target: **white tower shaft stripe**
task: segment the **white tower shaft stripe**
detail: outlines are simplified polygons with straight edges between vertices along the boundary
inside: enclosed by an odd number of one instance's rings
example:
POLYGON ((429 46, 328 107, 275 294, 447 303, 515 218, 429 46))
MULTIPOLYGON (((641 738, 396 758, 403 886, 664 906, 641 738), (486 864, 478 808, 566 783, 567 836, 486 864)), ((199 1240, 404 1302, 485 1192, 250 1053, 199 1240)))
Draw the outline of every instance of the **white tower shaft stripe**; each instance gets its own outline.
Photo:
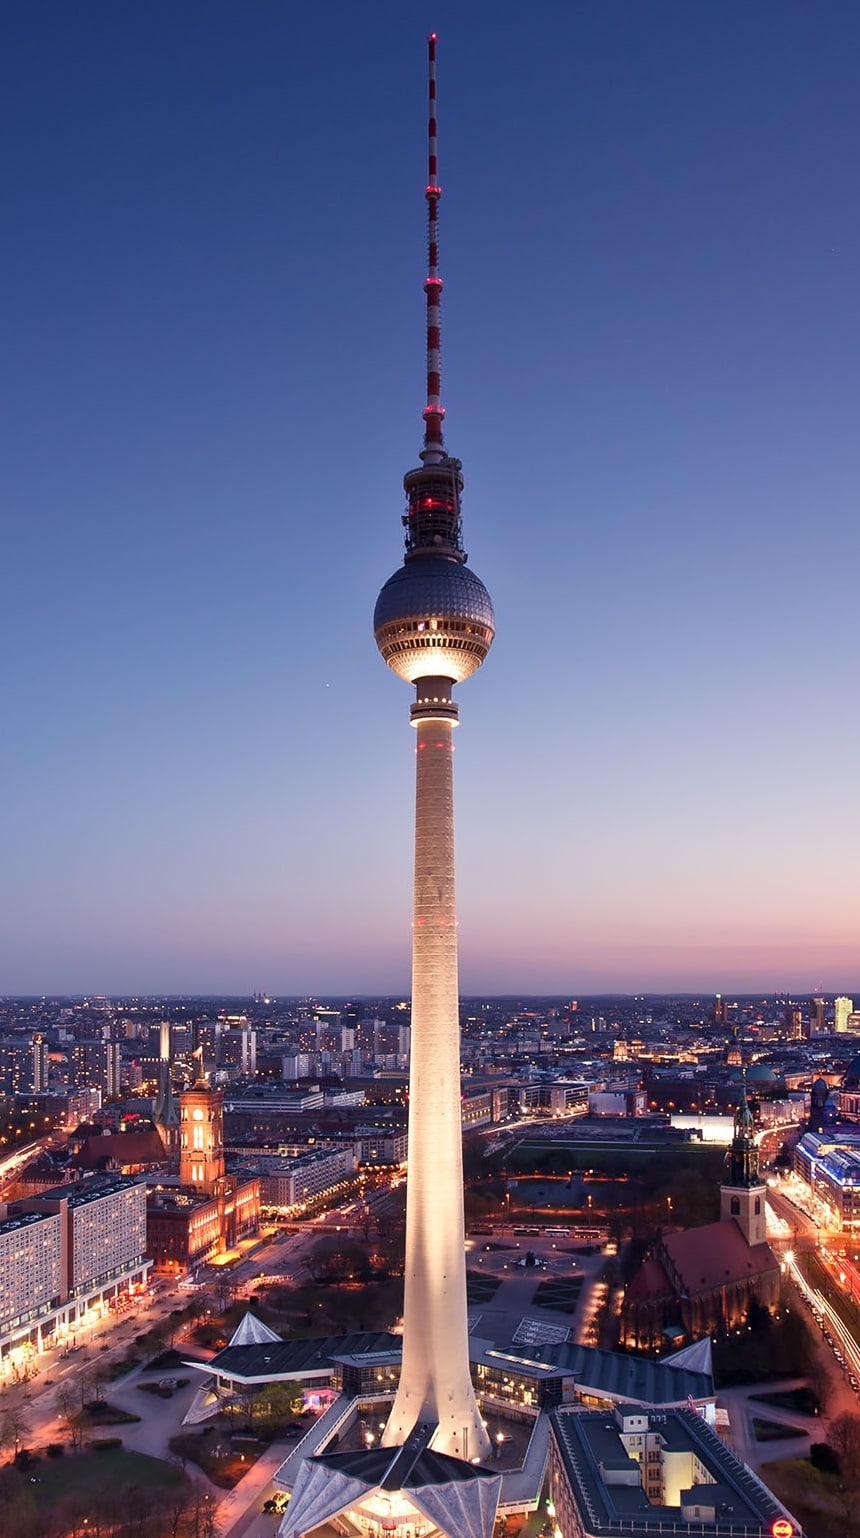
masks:
POLYGON ((382 1441, 389 1446, 403 1443, 418 1422, 439 1421, 433 1448, 462 1458, 489 1457, 490 1443, 477 1406, 469 1366, 464 1238, 459 1013, 455 896, 452 748, 453 720, 422 720, 417 725, 413 971, 403 1363, 397 1396, 382 1441))

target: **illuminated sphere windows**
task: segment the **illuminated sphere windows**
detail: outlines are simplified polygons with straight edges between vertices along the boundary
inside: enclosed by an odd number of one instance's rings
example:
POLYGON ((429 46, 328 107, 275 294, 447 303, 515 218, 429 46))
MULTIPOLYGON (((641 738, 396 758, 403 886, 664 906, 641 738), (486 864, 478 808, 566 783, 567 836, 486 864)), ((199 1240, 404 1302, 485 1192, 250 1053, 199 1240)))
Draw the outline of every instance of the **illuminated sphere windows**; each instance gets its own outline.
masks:
POLYGON ((374 614, 375 640, 385 663, 402 678, 411 683, 423 677, 445 677, 460 683, 482 665, 494 636, 494 612, 488 592, 474 572, 456 560, 430 556, 410 559, 394 573, 380 591, 374 614))

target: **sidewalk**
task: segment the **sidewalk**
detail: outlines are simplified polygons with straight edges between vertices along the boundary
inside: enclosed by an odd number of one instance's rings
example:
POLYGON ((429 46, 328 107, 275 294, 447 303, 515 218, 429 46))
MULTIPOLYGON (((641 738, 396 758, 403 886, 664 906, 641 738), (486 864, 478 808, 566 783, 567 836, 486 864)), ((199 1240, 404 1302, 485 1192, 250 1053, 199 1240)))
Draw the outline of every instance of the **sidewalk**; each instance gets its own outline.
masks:
POLYGON ((296 1446, 294 1441, 280 1440, 272 1443, 231 1491, 218 1491, 218 1526, 219 1538, 260 1538, 276 1533, 281 1517, 262 1512, 262 1503, 274 1493, 273 1476, 296 1446))

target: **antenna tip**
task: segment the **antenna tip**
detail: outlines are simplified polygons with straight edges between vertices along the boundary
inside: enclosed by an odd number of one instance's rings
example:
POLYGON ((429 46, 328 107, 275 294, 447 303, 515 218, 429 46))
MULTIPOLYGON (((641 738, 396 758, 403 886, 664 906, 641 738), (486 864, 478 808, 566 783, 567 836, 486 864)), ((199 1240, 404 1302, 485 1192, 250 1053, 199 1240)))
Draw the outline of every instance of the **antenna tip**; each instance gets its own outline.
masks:
POLYGON ((438 35, 434 32, 430 33, 427 39, 428 43, 435 43, 438 39, 438 35))

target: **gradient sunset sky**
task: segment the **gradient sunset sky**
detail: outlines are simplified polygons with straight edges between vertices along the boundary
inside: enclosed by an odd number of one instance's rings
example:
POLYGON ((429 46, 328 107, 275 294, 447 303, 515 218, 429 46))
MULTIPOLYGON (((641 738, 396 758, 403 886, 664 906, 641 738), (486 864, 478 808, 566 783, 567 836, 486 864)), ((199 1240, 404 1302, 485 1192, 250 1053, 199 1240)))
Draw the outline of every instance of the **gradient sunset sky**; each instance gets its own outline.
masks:
POLYGON ((2 243, 3 802, 0 993, 91 992, 374 993, 409 989, 413 751, 408 689, 378 659, 370 623, 377 591, 401 560, 402 474, 418 461, 424 362, 425 33, 438 29, 444 376, 448 451, 463 458, 465 548, 497 605, 497 641, 483 671, 459 691, 456 779, 462 991, 843 990, 860 994, 858 621, 860 8, 851 0, 610 3, 382 0, 362 7, 269 0, 30 0, 0 17, 4 161, 2 243))

